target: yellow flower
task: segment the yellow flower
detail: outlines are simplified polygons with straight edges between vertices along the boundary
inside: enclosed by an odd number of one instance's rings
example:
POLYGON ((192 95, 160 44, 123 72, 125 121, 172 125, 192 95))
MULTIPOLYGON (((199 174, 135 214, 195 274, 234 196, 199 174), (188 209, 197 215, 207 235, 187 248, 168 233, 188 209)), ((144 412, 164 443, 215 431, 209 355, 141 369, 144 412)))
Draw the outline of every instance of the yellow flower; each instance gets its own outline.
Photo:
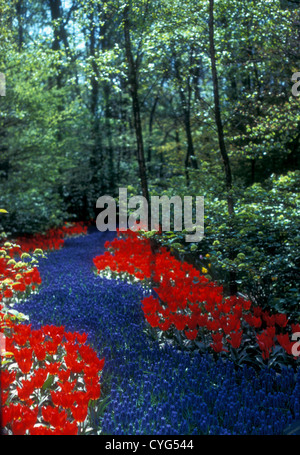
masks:
POLYGON ((209 271, 205 268, 203 267, 202 267, 202 273, 205 274, 209 271))
POLYGON ((205 257, 208 258, 211 256, 208 254, 206 254, 205 257))

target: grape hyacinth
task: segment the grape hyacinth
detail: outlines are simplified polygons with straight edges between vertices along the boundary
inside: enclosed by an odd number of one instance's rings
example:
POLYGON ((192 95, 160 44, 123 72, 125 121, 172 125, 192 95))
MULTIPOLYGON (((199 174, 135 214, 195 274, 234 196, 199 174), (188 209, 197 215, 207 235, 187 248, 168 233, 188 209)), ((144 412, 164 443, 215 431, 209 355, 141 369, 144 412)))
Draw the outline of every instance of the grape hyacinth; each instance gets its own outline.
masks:
POLYGON ((166 345, 162 346, 148 336, 141 301, 148 293, 141 286, 114 279, 100 278, 94 273, 93 258, 105 252, 104 243, 114 237, 114 233, 103 233, 90 229, 89 234, 82 237, 66 239, 63 249, 49 253, 47 258, 40 260, 39 270, 42 280, 40 291, 18 305, 18 310, 28 315, 33 327, 38 328, 46 324, 64 325, 68 331, 83 331, 89 334, 88 342, 105 360, 102 379, 102 395, 103 405, 100 413, 94 416, 94 432, 98 434, 123 435, 226 435, 242 435, 246 434, 261 435, 281 434, 286 426, 299 416, 300 373, 295 374, 292 368, 286 368, 281 375, 270 369, 262 369, 259 373, 247 365, 237 370, 231 360, 215 360, 209 355, 179 351, 174 347, 166 345))

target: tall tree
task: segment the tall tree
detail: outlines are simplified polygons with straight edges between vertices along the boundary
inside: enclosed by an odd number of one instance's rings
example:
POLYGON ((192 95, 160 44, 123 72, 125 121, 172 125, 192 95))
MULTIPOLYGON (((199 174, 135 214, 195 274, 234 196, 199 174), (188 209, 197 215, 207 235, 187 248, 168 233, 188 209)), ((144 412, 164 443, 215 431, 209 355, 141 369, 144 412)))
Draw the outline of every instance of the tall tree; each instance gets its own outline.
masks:
MULTIPOLYGON (((130 8, 127 3, 124 8, 123 16, 124 32, 126 57, 128 66, 128 78, 132 103, 132 108, 133 114, 137 148, 137 156, 139 168, 139 173, 142 190, 142 193, 146 200, 149 201, 149 195, 144 148, 143 134, 142 127, 140 107, 140 102, 138 90, 138 76, 137 59, 134 59, 132 50, 131 33, 130 12, 130 8)), ((149 221, 150 217, 148 217, 149 221)))
POLYGON ((232 192, 232 175, 230 162, 226 147, 224 135, 223 122, 222 124, 220 101, 218 76, 216 64, 216 56, 214 34, 214 0, 209 0, 209 37, 211 66, 213 86, 215 117, 218 135, 219 146, 224 168, 225 174, 225 178, 227 194, 227 200, 229 216, 234 214, 234 204, 232 192))
MULTIPOLYGON (((230 162, 225 143, 223 124, 222 124, 220 101, 218 77, 216 63, 216 58, 214 34, 214 0, 210 0, 209 5, 209 35, 210 53, 214 98, 215 118, 218 135, 219 146, 225 173, 225 179, 227 195, 227 200, 228 212, 231 218, 229 222, 232 229, 232 218, 234 215, 234 204, 232 192, 232 175, 230 162)), ((235 295, 237 292, 237 288, 236 275, 235 271, 231 269, 229 273, 229 286, 231 295, 235 295)), ((235 253, 232 247, 230 249, 229 254, 231 260, 235 259, 235 253)))

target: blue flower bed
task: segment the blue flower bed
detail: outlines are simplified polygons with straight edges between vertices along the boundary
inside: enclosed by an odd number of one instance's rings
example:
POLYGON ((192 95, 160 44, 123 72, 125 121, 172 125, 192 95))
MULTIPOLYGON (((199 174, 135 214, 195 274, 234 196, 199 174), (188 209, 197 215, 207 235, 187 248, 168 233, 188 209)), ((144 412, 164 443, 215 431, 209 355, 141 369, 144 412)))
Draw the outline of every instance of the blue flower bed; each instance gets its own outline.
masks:
POLYGON ((186 352, 179 352, 171 346, 161 347, 146 334, 146 324, 140 303, 145 291, 140 286, 97 277, 94 272, 92 258, 104 252, 104 241, 113 239, 113 234, 95 231, 84 237, 68 239, 62 249, 51 253, 40 262, 40 273, 43 281, 40 291, 18 306, 18 310, 28 315, 34 329, 46 324, 64 325, 66 329, 89 333, 89 343, 107 360, 103 371, 102 392, 103 405, 100 414, 93 417, 95 432, 113 435, 149 435, 248 434, 263 435, 280 434, 287 425, 299 417, 300 387, 300 372, 296 376, 291 368, 286 368, 280 375, 272 370, 261 370, 258 374, 250 366, 236 371, 232 362, 223 360, 215 361, 210 357, 186 352))

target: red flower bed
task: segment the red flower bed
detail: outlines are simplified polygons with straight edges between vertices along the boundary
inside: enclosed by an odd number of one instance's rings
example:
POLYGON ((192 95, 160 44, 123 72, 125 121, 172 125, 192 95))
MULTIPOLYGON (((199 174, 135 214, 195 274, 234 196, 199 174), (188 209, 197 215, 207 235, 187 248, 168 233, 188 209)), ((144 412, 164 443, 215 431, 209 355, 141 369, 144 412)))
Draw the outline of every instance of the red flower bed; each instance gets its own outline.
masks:
POLYGON ((156 254, 152 253, 149 240, 138 233, 129 231, 122 238, 118 238, 104 244, 108 250, 102 255, 94 258, 94 263, 99 273, 109 269, 115 273, 124 273, 135 276, 139 280, 150 281, 154 284, 153 289, 158 297, 150 296, 143 299, 142 308, 146 319, 150 326, 165 332, 175 330, 181 333, 186 339, 201 342, 206 342, 208 333, 210 337, 209 347, 216 352, 228 352, 229 348, 237 349, 241 346, 244 334, 252 331, 252 336, 260 349, 263 359, 268 359, 276 343, 282 346, 290 356, 293 343, 289 339, 288 330, 293 333, 299 330, 299 326, 289 324, 286 314, 272 314, 252 305, 251 301, 237 296, 225 297, 222 287, 211 281, 189 264, 178 260, 169 253, 166 248, 161 247, 156 254))
POLYGON ((62 247, 64 243, 64 238, 69 237, 76 235, 86 234, 87 230, 87 225, 82 222, 77 222, 75 223, 65 223, 62 227, 50 229, 46 233, 42 234, 37 234, 30 236, 23 236, 18 238, 16 242, 21 245, 23 251, 30 252, 37 248, 44 250, 56 250, 62 247))
POLYGON ((72 333, 66 332, 64 327, 45 326, 38 330, 32 330, 31 325, 20 325, 4 318, 0 311, 0 321, 1 331, 6 334, 5 353, 1 374, 2 424, 7 434, 22 435, 26 434, 35 435, 63 435, 79 434, 82 424, 87 418, 89 407, 93 406, 94 401, 99 399, 101 393, 100 382, 100 375, 104 365, 104 359, 99 360, 94 350, 86 344, 87 334, 72 333))
POLYGON ((88 416, 89 409, 101 395, 100 375, 104 365, 104 359, 99 360, 94 350, 86 344, 87 334, 65 332, 65 327, 45 326, 38 330, 32 330, 31 325, 20 324, 19 319, 25 316, 11 309, 20 293, 31 292, 41 283, 41 277, 36 266, 37 256, 43 254, 41 248, 48 250, 60 248, 63 244, 65 237, 86 233, 87 227, 80 223, 73 225, 66 225, 59 229, 52 230, 43 235, 20 239, 22 246, 14 243, 6 242, 0 247, 0 300, 4 301, 0 308, 0 357, 2 357, 0 382, 2 407, 1 412, 1 423, 5 434, 22 435, 74 435, 83 432, 83 424, 88 416))
POLYGON ((28 253, 24 253, 19 245, 18 245, 7 242, 0 248, 0 301, 3 299, 11 299, 14 297, 18 297, 26 292, 30 292, 36 289, 37 286, 41 284, 41 278, 37 267, 36 266, 35 258, 31 257, 28 253))
POLYGON ((42 255, 44 251, 59 249, 64 245, 64 238, 77 235, 86 234, 87 230, 87 225, 81 222, 71 224, 67 223, 60 228, 52 229, 44 234, 37 234, 33 236, 25 237, 19 237, 15 243, 7 242, 0 245, 0 301, 4 298, 10 299, 13 297, 18 297, 18 293, 23 293, 35 290, 37 285, 41 284, 41 278, 36 264, 38 256, 42 255))

